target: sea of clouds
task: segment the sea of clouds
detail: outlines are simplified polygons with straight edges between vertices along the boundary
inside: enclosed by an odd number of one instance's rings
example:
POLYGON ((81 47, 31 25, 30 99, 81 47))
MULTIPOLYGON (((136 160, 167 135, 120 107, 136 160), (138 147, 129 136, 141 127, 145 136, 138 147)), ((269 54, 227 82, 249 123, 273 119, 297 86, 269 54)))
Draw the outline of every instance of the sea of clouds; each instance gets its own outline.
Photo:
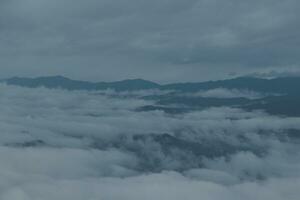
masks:
MULTIPOLYGON (((0 200, 120 200, 152 200, 156 199, 169 200, 221 200, 249 199, 298 200, 300 195, 300 118, 277 116, 272 116, 261 111, 251 112, 229 107, 209 108, 198 111, 173 115, 158 111, 140 112, 137 108, 148 105, 153 105, 154 101, 142 99, 139 95, 146 95, 147 92, 131 95, 109 91, 103 92, 71 91, 41 88, 31 89, 0 84, 0 200)), ((222 89, 201 94, 210 96, 227 92, 222 89)), ((238 96, 236 90, 232 90, 229 96, 238 96)), ((159 91, 148 91, 151 95, 159 93, 159 91)), ((256 96, 256 93, 247 93, 246 95, 256 96)))

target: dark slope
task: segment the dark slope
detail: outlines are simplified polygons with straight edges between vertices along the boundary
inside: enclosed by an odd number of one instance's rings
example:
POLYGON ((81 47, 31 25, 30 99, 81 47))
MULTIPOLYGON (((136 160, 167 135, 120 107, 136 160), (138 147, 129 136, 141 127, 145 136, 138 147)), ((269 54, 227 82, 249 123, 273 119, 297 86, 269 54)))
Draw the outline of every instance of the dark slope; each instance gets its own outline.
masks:
POLYGON ((246 89, 266 93, 282 93, 295 94, 299 93, 300 89, 300 77, 290 77, 270 79, 262 79, 250 77, 242 77, 238 78, 225 80, 194 83, 182 83, 170 84, 162 86, 163 89, 176 90, 194 92, 194 91, 214 89, 216 88, 239 89, 246 89))
POLYGON ((242 106, 241 107, 247 110, 263 110, 270 114, 276 115, 291 116, 300 117, 300 95, 286 95, 282 96, 271 96, 258 100, 251 102, 251 104, 242 106))

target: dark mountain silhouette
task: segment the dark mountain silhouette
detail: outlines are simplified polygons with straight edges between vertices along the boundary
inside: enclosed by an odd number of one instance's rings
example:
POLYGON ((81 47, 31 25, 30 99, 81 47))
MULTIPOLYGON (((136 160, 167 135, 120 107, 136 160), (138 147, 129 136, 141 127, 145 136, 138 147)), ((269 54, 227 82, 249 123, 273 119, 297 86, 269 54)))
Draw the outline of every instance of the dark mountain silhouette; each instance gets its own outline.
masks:
POLYGON ((27 78, 16 77, 0 81, 10 85, 34 88, 38 87, 55 88, 59 88, 69 90, 101 90, 112 89, 118 91, 129 91, 155 89, 166 90, 171 90, 172 92, 165 95, 159 95, 145 96, 142 98, 154 100, 157 104, 142 107, 136 110, 141 111, 161 110, 165 112, 173 114, 192 111, 198 109, 204 109, 210 107, 220 107, 224 106, 235 107, 251 110, 263 110, 271 114, 290 116, 300 116, 300 77, 289 77, 270 79, 264 79, 249 77, 241 77, 233 79, 193 83, 178 83, 162 85, 149 81, 141 79, 132 79, 114 82, 91 82, 74 80, 61 76, 51 76, 49 77, 27 78), (259 99, 235 98, 223 98, 186 96, 181 94, 196 92, 219 88, 245 90, 249 90, 265 94, 267 95, 259 99))
POLYGON ((71 90, 95 90, 114 89, 118 91, 135 90, 157 89, 166 90, 174 90, 184 92, 193 92, 202 90, 206 90, 218 88, 237 89, 244 89, 256 91, 258 92, 269 93, 298 94, 300 90, 300 77, 289 77, 270 79, 263 79, 251 77, 241 77, 233 79, 214 81, 203 82, 193 83, 178 83, 162 85, 149 81, 141 79, 132 79, 114 82, 93 82, 73 80, 62 76, 51 76, 47 77, 29 78, 15 77, 3 80, 1 80, 9 85, 14 85, 26 87, 36 87, 59 88, 71 90))
POLYGON ((298 94, 300 90, 300 77, 289 77, 270 79, 265 79, 250 77, 239 77, 239 78, 224 80, 204 82, 194 83, 180 83, 170 84, 162 86, 163 89, 171 89, 183 91, 187 92, 188 91, 190 92, 202 90, 206 90, 218 88, 237 89, 244 89, 256 91, 266 93, 289 93, 298 94))
POLYGON ((1 80, 9 85, 14 85, 18 86, 35 88, 38 87, 44 87, 53 89, 54 88, 58 88, 70 90, 97 90, 114 89, 118 91, 135 90, 141 90, 157 88, 161 86, 153 82, 148 81, 140 79, 131 79, 122 81, 112 82, 99 82, 95 83, 91 82, 74 80, 61 76, 48 76, 50 77, 27 78, 18 77, 14 77, 9 79, 1 80))

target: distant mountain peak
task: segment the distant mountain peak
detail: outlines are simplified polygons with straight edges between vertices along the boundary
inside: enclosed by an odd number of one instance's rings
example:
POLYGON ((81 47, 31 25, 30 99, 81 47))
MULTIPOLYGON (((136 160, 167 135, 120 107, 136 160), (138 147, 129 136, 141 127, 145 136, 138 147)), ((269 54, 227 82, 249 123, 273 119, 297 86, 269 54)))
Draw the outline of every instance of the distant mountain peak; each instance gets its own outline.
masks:
POLYGON ((47 76, 39 77, 37 78, 50 79, 55 79, 68 80, 72 80, 64 76, 60 75, 55 75, 53 76, 47 76))
POLYGON ((160 85, 154 82, 143 79, 142 79, 136 78, 138 79, 127 79, 119 81, 113 82, 110 83, 124 83, 139 84, 145 84, 154 86, 158 86, 160 85))

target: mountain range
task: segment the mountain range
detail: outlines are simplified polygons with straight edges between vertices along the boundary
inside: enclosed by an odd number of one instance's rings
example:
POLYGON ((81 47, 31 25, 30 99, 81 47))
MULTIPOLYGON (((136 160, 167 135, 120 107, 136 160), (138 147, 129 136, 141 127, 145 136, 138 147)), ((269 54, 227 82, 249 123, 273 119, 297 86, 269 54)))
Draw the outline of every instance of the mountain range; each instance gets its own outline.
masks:
POLYGON ((266 93, 298 94, 300 90, 300 77, 286 77, 270 79, 264 79, 252 77, 240 77, 232 79, 213 81, 189 83, 182 83, 164 84, 164 85, 141 79, 131 79, 113 82, 93 82, 73 80, 62 76, 51 76, 47 77, 29 78, 16 77, 0 80, 9 85, 15 85, 25 87, 30 87, 35 88, 35 87, 58 88, 70 90, 98 90, 113 89, 117 91, 122 91, 145 90, 149 89, 174 90, 184 92, 193 92, 218 88, 236 89, 243 90, 248 90, 266 93))
POLYGON ((48 76, 50 77, 27 78, 17 77, 1 80, 0 82, 11 85, 34 88, 41 87, 51 88, 52 89, 57 88, 69 90, 83 90, 94 91, 110 89, 114 90, 118 92, 125 91, 154 90, 171 91, 165 94, 151 94, 143 96, 142 98, 155 101, 155 105, 150 105, 139 108, 137 111, 163 110, 167 113, 180 113, 192 110, 226 106, 240 108, 248 110, 263 110, 271 114, 287 116, 300 116, 300 77, 286 77, 270 79, 264 79, 252 77, 240 77, 232 79, 223 80, 192 83, 183 83, 161 84, 141 79, 134 79, 112 82, 93 82, 73 80, 62 76, 48 76), (251 99, 244 97, 229 97, 200 96, 190 95, 198 92, 214 90, 219 88, 228 90, 243 91, 254 91, 252 92, 263 94, 260 98, 251 99))

